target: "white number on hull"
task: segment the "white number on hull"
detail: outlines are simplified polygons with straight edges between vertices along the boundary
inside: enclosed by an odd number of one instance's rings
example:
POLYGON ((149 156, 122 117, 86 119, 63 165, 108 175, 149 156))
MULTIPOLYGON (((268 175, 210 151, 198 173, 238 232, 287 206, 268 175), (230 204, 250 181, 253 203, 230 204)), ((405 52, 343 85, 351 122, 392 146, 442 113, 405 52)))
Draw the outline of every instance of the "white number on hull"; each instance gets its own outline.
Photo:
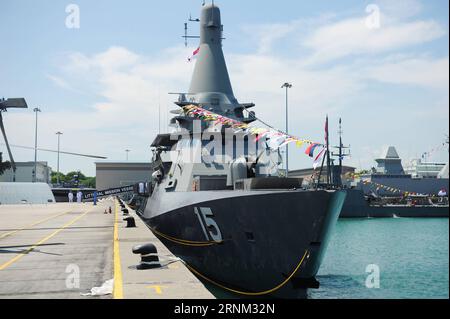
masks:
POLYGON ((213 220, 214 215, 209 207, 194 207, 194 213, 196 214, 202 228, 203 232, 205 236, 209 242, 210 238, 214 241, 218 242, 222 241, 222 235, 218 225, 217 224, 214 219, 213 220), (209 237, 208 235, 209 232, 209 237))

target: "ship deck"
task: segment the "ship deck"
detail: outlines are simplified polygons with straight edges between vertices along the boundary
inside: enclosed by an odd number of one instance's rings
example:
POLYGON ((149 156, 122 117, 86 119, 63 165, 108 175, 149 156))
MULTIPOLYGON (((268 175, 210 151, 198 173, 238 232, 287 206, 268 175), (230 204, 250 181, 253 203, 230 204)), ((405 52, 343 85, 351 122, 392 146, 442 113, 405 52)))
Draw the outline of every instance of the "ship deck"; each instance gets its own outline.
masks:
POLYGON ((0 298, 132 298, 154 299, 159 298, 169 299, 186 298, 214 298, 211 294, 187 269, 182 262, 178 261, 150 231, 135 213, 130 209, 130 215, 135 217, 137 228, 127 228, 117 202, 113 200, 104 200, 95 206, 91 203, 80 204, 74 203, 60 203, 44 205, 8 205, 0 206, 0 298), (143 270, 137 270, 135 266, 139 263, 141 257, 132 253, 132 246, 151 242, 157 247, 160 259, 165 267, 143 270), (81 294, 89 293, 93 287, 100 287, 109 279, 114 279, 113 292, 102 296, 86 296, 81 294), (113 214, 103 214, 110 206, 113 214))

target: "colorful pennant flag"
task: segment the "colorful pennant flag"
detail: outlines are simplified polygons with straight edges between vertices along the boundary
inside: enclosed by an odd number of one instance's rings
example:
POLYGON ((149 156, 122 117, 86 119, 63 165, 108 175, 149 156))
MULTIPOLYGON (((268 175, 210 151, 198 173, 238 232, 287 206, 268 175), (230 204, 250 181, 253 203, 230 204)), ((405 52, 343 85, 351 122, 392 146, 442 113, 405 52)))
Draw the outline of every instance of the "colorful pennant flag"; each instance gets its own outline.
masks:
POLYGON ((314 151, 319 145, 318 143, 314 143, 307 147, 306 151, 305 149, 305 155, 306 153, 309 157, 313 157, 314 155, 314 151))
POLYGON ((314 154, 314 150, 319 146, 324 147, 323 144, 313 142, 313 141, 305 139, 300 139, 283 132, 273 129, 251 127, 246 123, 241 122, 206 110, 200 107, 193 105, 188 105, 183 107, 185 114, 188 115, 193 116, 205 121, 212 122, 213 126, 221 124, 220 125, 228 126, 236 130, 235 133, 242 131, 247 134, 255 135, 255 141, 258 141, 264 138, 267 146, 274 150, 278 149, 290 143, 295 142, 298 148, 305 144, 309 144, 306 154, 313 158, 314 154))
POLYGON ((321 161, 325 153, 326 148, 323 148, 316 157, 313 163, 313 169, 315 170, 321 163, 321 161))
POLYGON ((188 59, 188 62, 191 62, 198 54, 200 50, 200 47, 197 48, 197 49, 193 51, 192 56, 191 55, 188 59))

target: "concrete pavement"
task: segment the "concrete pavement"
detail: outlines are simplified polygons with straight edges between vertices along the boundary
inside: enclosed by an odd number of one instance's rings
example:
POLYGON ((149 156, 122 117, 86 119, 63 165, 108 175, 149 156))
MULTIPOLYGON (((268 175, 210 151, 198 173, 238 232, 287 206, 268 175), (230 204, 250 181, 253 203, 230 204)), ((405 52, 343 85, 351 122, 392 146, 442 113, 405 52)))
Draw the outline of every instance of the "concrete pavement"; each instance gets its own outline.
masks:
POLYGON ((115 298, 154 299, 213 299, 214 297, 192 273, 158 240, 134 211, 129 209, 130 216, 134 217, 137 228, 126 228, 122 213, 117 205, 118 213, 118 230, 119 246, 123 286, 123 295, 119 296, 115 295, 115 298), (139 244, 146 244, 151 243, 155 245, 158 251, 158 256, 163 267, 143 270, 137 270, 136 267, 140 261, 140 256, 132 253, 132 248, 139 244))
POLYGON ((92 287, 99 286, 107 280, 112 278, 112 232, 114 220, 114 214, 103 214, 104 210, 114 206, 114 202, 112 200, 99 203, 98 207, 90 204, 62 203, 43 205, 14 205, 0 206, 0 298, 87 298, 80 295, 89 291, 92 287))
POLYGON ((152 233, 135 213, 130 209, 130 215, 135 218, 137 228, 127 228, 118 202, 111 198, 100 202, 95 206, 91 203, 58 203, 43 205, 0 205, 0 298, 81 298, 152 299, 208 299, 214 297, 201 283, 152 233), (134 245, 152 243, 157 247, 160 260, 164 267, 139 271, 136 266, 140 261, 140 256, 132 253, 134 245), (104 282, 114 278, 114 289, 112 294, 99 297, 82 296, 92 288, 101 286, 104 282), (111 207, 112 213, 104 214, 111 207))

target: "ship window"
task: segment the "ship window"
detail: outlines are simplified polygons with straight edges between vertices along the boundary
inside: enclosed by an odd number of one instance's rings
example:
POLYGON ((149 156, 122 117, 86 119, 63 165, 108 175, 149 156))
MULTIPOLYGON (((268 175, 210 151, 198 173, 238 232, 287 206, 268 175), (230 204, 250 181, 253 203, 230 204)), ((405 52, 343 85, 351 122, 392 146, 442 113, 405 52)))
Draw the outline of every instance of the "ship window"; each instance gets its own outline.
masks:
POLYGON ((173 179, 175 180, 170 180, 168 184, 165 188, 167 191, 167 189, 171 189, 175 188, 175 187, 177 183, 177 179, 173 179))
POLYGON ((216 190, 223 190, 227 189, 226 184, 227 176, 225 175, 197 175, 193 177, 196 183, 199 191, 216 190))

